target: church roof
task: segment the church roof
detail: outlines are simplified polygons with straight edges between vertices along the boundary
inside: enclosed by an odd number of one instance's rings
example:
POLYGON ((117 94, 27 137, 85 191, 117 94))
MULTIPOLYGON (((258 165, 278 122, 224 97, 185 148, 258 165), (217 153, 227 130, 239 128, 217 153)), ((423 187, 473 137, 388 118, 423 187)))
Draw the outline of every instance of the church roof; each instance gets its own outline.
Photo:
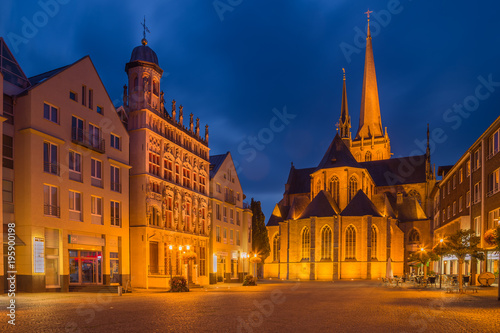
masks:
POLYGON ((309 218, 314 216, 317 217, 327 217, 331 216, 336 215, 340 212, 340 210, 331 195, 327 191, 321 190, 316 196, 307 207, 299 218, 309 218))
POLYGON ((350 167, 363 168, 356 160, 351 153, 349 149, 345 144, 341 138, 337 133, 321 161, 315 170, 315 171, 328 168, 343 167, 350 167))
POLYGON ((388 204, 389 208, 391 214, 386 214, 396 218, 402 222, 411 221, 424 220, 428 218, 422 208, 420 204, 416 198, 411 196, 404 196, 401 203, 397 204, 397 198, 393 194, 389 193, 385 193, 386 200, 388 204))
POLYGON ((229 153, 230 152, 226 152, 225 154, 216 155, 212 155, 209 157, 210 167, 210 179, 212 179, 217 173, 220 167, 226 158, 229 153))
POLYGON ((414 156, 365 162, 360 163, 361 167, 366 168, 377 186, 389 186, 416 183, 422 183, 427 182, 425 161, 426 155, 420 155, 418 156, 414 156))
POLYGON ((293 200, 287 215, 287 219, 295 219, 302 215, 302 214, 309 204, 310 202, 309 196, 301 195, 299 196, 295 196, 293 200))
POLYGON ((296 169, 292 164, 287 182, 287 184, 290 186, 286 192, 288 194, 310 193, 310 175, 314 172, 315 168, 296 169))
POLYGON ((381 214, 373 203, 366 195, 362 190, 359 190, 354 197, 340 214, 342 216, 364 216, 369 215, 374 216, 381 217, 381 214))

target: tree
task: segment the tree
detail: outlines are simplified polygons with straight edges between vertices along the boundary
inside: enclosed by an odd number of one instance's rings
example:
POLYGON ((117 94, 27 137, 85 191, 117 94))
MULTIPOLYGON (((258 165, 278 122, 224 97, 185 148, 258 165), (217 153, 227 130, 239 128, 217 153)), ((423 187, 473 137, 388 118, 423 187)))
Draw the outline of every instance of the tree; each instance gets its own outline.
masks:
POLYGON ((251 209, 253 214, 252 219, 252 248, 253 252, 258 254, 258 256, 262 258, 262 263, 269 256, 271 251, 270 246, 269 240, 268 233, 265 223, 265 217, 262 211, 260 201, 255 201, 252 197, 251 202, 251 209))
POLYGON ((462 275, 463 266, 466 256, 469 255, 478 260, 484 260, 484 254, 479 247, 480 242, 480 238, 473 229, 461 229, 445 239, 442 249, 443 253, 457 257, 459 266, 458 269, 458 281, 460 294, 463 292, 462 275))
POLYGON ((493 250, 498 252, 499 256, 498 262, 497 266, 499 271, 497 275, 498 279, 498 299, 500 302, 500 225, 497 225, 496 227, 487 231, 484 236, 485 242, 489 245, 493 245, 494 249, 493 250))
POLYGON ((438 255, 432 252, 426 251, 422 249, 420 250, 422 251, 416 251, 418 252, 411 253, 408 259, 410 261, 415 261, 423 265, 424 267, 424 278, 428 277, 427 276, 427 268, 426 268, 431 261, 438 261, 439 259, 438 255))

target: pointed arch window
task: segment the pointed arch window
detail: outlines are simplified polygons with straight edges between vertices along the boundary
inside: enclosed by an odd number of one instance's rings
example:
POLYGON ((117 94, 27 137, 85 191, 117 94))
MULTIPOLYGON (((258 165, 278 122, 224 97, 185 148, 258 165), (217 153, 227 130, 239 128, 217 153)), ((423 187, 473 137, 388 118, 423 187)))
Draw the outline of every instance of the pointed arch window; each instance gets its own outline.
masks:
POLYGON ((332 231, 330 227, 326 226, 322 229, 321 234, 321 260, 331 260, 332 258, 332 231))
POLYGON ((372 159, 372 153, 369 151, 367 151, 365 155, 365 161, 371 161, 372 159))
POLYGON ((302 245, 301 254, 301 259, 304 260, 309 260, 310 256, 310 235, 309 230, 307 227, 303 229, 301 237, 301 247, 302 245))
POLYGON ((330 181, 330 193, 337 204, 339 204, 339 193, 340 191, 339 180, 337 176, 333 176, 330 181))
POLYGON ((345 235, 345 259, 350 259, 355 260, 356 258, 356 231, 353 225, 351 225, 346 228, 345 235))
POLYGON ((280 238, 279 234, 276 234, 273 238, 273 261, 278 262, 280 259, 280 238))
POLYGON ((351 201, 356 194, 358 190, 358 184, 357 179, 355 176, 351 176, 349 180, 349 201, 351 201))
POLYGON ((159 84, 157 80, 153 80, 153 94, 157 96, 158 96, 159 84))
POLYGON ((412 229, 409 235, 409 243, 416 243, 420 242, 420 235, 417 229, 412 229))
POLYGON ((377 259, 377 253, 378 235, 377 228, 373 225, 372 224, 371 231, 371 259, 377 259))
POLYGON ((420 193, 415 190, 411 190, 410 192, 409 190, 408 196, 411 197, 415 198, 421 206, 422 202, 422 201, 420 193))

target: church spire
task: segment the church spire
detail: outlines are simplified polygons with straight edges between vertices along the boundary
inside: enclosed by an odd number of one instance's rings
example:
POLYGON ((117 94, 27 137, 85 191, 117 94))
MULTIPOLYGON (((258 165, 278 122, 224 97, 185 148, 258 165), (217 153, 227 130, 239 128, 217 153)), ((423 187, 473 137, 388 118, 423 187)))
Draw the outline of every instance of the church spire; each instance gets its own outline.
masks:
POLYGON ((359 126, 356 136, 356 139, 364 138, 379 137, 383 136, 378 93, 375 68, 372 45, 372 40, 370 30, 369 19, 371 11, 368 10, 366 13, 368 17, 368 22, 366 44, 365 64, 364 73, 361 107, 359 126))
POLYGON ((351 126, 351 122, 350 117, 348 112, 348 108, 346 90, 346 83, 345 70, 343 67, 343 91, 342 96, 341 113, 339 121, 339 127, 340 137, 342 138, 351 139, 351 134, 350 130, 351 126))

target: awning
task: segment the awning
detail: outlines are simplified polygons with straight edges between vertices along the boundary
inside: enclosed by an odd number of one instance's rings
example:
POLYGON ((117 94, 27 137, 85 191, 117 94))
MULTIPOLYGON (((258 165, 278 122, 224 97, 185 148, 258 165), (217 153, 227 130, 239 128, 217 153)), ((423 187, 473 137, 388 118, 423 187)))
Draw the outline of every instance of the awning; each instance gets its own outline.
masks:
POLYGON ((407 264, 410 266, 418 266, 423 264, 417 261, 412 261, 407 264))
MULTIPOLYGON (((3 242, 4 244, 8 244, 9 241, 8 226, 9 225, 5 224, 3 226, 3 242)), ((15 233, 15 245, 18 246, 26 246, 26 245, 15 233)))

